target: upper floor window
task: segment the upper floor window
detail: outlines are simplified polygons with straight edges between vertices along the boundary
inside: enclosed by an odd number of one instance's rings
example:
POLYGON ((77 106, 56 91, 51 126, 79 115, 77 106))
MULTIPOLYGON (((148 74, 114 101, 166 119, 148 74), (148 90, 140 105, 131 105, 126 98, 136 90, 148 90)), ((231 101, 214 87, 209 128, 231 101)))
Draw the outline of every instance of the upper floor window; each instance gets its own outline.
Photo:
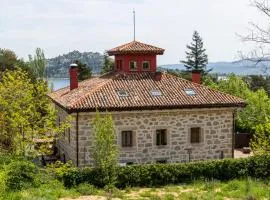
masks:
POLYGON ((130 70, 132 70, 136 71, 137 69, 137 62, 135 61, 131 61, 130 60, 129 65, 130 70))
POLYGON ((156 130, 156 145, 167 145, 167 130, 165 129, 160 129, 156 130))
POLYGON ((142 65, 142 69, 145 70, 150 70, 150 61, 143 61, 142 65))
POLYGON ((122 143, 122 147, 132 147, 133 145, 133 132, 131 131, 122 131, 121 134, 122 143))
POLYGON ((201 141, 201 128, 199 127, 194 127, 190 129, 190 143, 200 143, 201 141))

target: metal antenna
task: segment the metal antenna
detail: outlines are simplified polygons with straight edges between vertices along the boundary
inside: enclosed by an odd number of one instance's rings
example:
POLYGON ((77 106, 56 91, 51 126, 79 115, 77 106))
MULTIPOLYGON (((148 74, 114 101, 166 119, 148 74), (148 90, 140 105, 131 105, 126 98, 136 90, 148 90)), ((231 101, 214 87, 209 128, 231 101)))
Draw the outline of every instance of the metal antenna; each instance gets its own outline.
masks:
POLYGON ((135 40, 135 10, 133 8, 133 18, 134 32, 134 42, 135 40))

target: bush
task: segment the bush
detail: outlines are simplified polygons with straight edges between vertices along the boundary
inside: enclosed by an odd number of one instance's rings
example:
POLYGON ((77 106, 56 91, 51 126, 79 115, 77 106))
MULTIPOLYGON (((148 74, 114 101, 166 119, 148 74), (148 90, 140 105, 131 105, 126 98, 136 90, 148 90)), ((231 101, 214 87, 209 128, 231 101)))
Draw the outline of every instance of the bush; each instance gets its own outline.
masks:
POLYGON ((98 190, 92 185, 87 183, 83 183, 79 184, 76 188, 76 191, 80 193, 82 195, 93 195, 97 194, 98 190))
MULTIPOLYGON (((185 183, 201 179, 210 180, 214 179, 222 181, 232 180, 237 178, 250 177, 258 178, 262 179, 270 177, 270 155, 264 155, 260 156, 256 156, 242 159, 229 159, 206 161, 177 164, 160 164, 140 165, 136 165, 124 167, 118 167, 117 172, 117 180, 116 185, 118 188, 147 186, 157 186, 181 183, 185 183)), ((66 187, 70 187, 78 185, 81 183, 88 183, 100 187, 104 187, 99 181, 99 174, 97 170, 88 168, 82 169, 74 168, 65 172, 63 178, 64 184, 66 187)))
POLYGON ((16 161, 9 163, 6 167, 6 185, 8 189, 13 190, 21 190, 21 189, 30 187, 35 185, 35 177, 38 171, 36 167, 32 162, 24 160, 19 160, 21 161, 16 161))

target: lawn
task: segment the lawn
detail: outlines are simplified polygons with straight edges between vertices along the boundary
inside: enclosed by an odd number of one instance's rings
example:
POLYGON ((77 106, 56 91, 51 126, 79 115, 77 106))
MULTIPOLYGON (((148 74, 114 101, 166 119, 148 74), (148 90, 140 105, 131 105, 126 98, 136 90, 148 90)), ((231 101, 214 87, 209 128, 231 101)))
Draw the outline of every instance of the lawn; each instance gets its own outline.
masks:
POLYGON ((128 188, 124 190, 113 189, 107 191, 94 188, 92 185, 87 184, 83 184, 71 189, 66 189, 61 182, 55 180, 41 185, 37 188, 32 188, 15 192, 8 192, 1 198, 4 199, 43 199, 57 199, 68 200, 72 199, 81 200, 96 200, 109 199, 111 198, 116 200, 121 199, 125 199, 129 200, 136 199, 163 200, 168 200, 179 199, 183 200, 196 199, 238 199, 249 199, 247 200, 256 199, 256 200, 263 199, 270 199, 270 181, 263 181, 251 179, 247 179, 245 180, 233 180, 228 182, 210 181, 197 181, 190 184, 174 185, 157 188, 128 188))

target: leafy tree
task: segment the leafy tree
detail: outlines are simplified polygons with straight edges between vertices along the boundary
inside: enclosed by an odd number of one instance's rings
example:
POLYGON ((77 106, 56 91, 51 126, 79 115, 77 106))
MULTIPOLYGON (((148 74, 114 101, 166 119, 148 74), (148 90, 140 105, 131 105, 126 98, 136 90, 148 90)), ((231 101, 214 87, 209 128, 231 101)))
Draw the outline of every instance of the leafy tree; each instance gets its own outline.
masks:
POLYGON ((16 54, 12 51, 8 49, 1 49, 0 47, 0 72, 3 72, 7 70, 14 70, 18 68, 24 69, 24 70, 28 71, 28 66, 22 61, 24 60, 18 59, 18 58, 16 54))
POLYGON ((267 122, 262 124, 258 124, 255 128, 255 134, 254 134, 250 144, 255 154, 269 154, 270 152, 270 122, 268 119, 267 122))
POLYGON ((113 120, 111 115, 107 113, 104 117, 99 116, 101 115, 97 111, 93 126, 94 128, 94 141, 93 139, 94 144, 93 153, 94 165, 97 170, 99 170, 100 176, 100 180, 99 180, 102 186, 107 185, 113 185, 115 181, 116 177, 116 169, 118 161, 118 147, 116 141, 116 135, 113 120))
POLYGON ((270 100, 266 92, 262 88, 254 92, 250 90, 247 83, 241 78, 235 75, 231 74, 227 80, 221 80, 216 84, 209 81, 204 83, 208 86, 212 88, 244 99, 247 103, 247 105, 244 109, 237 113, 237 118, 236 125, 238 130, 243 130, 251 132, 254 132, 257 125, 265 123, 266 119, 270 117, 270 100))
POLYGON ((25 71, 19 69, 12 71, 6 71, 3 76, 2 80, 0 84, 0 150, 10 153, 22 155, 31 154, 37 152, 33 149, 34 143, 34 139, 38 139, 53 138, 58 133, 62 132, 66 125, 65 123, 59 127, 56 126, 56 113, 46 95, 48 92, 47 84, 42 80, 37 80, 34 84, 25 71))
POLYGON ((266 94, 270 95, 270 78, 269 76, 255 75, 250 75, 245 77, 244 76, 244 80, 248 83, 249 87, 252 91, 255 91, 259 89, 263 89, 268 93, 266 94))
POLYGON ((194 31, 192 40, 193 42, 189 45, 186 46, 188 50, 186 52, 186 61, 181 61, 184 65, 186 67, 187 71, 194 71, 192 70, 201 71, 203 75, 204 74, 208 73, 209 71, 206 70, 206 66, 208 62, 208 57, 206 53, 204 52, 206 51, 203 46, 203 42, 202 39, 197 31, 194 31))
POLYGON ((34 77, 40 78, 42 79, 46 77, 46 66, 47 64, 44 52, 41 48, 37 48, 35 53, 34 58, 30 55, 29 56, 29 64, 33 74, 36 76, 34 77))
POLYGON ((218 90, 219 90, 232 95, 245 99, 246 99, 247 95, 250 91, 250 90, 247 83, 240 77, 233 74, 232 74, 228 76, 227 80, 222 80, 218 82, 218 90))
POLYGON ((238 113, 237 119, 237 123, 241 129, 250 130, 253 132, 258 124, 263 124, 267 122, 267 118, 269 118, 270 116, 270 100, 267 94, 263 89, 260 89, 255 92, 249 91, 245 99, 247 103, 247 105, 242 111, 238 113))
POLYGON ((109 56, 107 52, 105 52, 104 55, 104 66, 102 67, 101 74, 107 73, 113 71, 114 67, 114 63, 113 61, 109 56))
POLYGON ((80 62, 81 61, 76 60, 75 62, 78 66, 78 79, 79 81, 83 81, 83 80, 91 78, 92 74, 92 69, 87 66, 87 65, 80 62))

